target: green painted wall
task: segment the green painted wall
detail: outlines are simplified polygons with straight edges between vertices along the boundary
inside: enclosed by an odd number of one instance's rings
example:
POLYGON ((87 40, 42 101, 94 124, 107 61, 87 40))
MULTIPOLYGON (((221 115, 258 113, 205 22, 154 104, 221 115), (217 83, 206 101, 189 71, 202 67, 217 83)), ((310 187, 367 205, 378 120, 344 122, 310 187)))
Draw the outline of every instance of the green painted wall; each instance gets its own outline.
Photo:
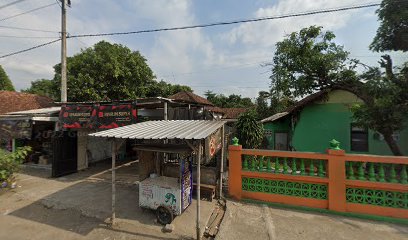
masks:
MULTIPOLYGON (((291 137, 291 144, 296 151, 321 152, 325 152, 329 145, 329 141, 334 138, 341 142, 341 148, 345 150, 349 153, 358 153, 382 155, 392 155, 387 144, 372 131, 370 129, 368 138, 369 152, 351 152, 350 147, 350 138, 351 133, 350 128, 352 121, 352 114, 349 109, 352 104, 362 102, 357 96, 349 92, 337 90, 330 93, 327 101, 318 101, 304 107, 299 116, 291 137)), ((264 128, 274 131, 290 131, 290 116, 286 116, 284 119, 274 122, 264 124, 264 128)), ((404 155, 408 155, 408 127, 405 130, 399 133, 399 138, 398 143, 404 155)), ((273 135, 268 138, 268 149, 274 149, 273 135)))
MULTIPOLYGON (((275 146, 274 139, 274 133, 277 132, 287 132, 289 133, 291 128, 290 125, 290 117, 287 116, 274 122, 270 122, 266 123, 263 124, 264 130, 269 130, 271 134, 266 136, 267 142, 268 142, 267 149, 274 149, 274 144, 275 146)), ((291 135, 290 133, 289 136, 291 135)))
MULTIPOLYGON (((296 125, 292 138, 292 144, 297 151, 303 151, 324 152, 328 145, 328 141, 334 138, 341 142, 341 148, 345 150, 349 153, 358 153, 382 155, 393 155, 385 141, 374 137, 374 132, 369 130, 368 142, 369 148, 369 152, 352 152, 350 149, 350 143, 351 133, 350 128, 352 121, 352 114, 349 109, 351 105, 358 102, 362 102, 356 95, 345 91, 337 90, 330 93, 328 101, 321 101, 308 105, 301 111, 298 123, 296 125)), ((400 133, 400 135, 398 143, 404 154, 408 155, 408 128, 400 133)))

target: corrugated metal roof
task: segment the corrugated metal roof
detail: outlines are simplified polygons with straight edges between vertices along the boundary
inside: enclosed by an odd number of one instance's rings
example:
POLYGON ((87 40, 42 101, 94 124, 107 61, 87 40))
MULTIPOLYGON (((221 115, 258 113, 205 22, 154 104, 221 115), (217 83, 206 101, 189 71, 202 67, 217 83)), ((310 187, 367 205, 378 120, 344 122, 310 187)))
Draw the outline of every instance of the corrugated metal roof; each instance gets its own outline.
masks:
POLYGON ((269 117, 262 120, 260 121, 263 123, 268 122, 272 122, 285 116, 289 114, 288 112, 280 112, 282 113, 277 113, 269 117))
POLYGON ((44 108, 28 110, 15 112, 10 112, 6 114, 12 115, 29 114, 47 114, 56 113, 60 111, 61 109, 61 107, 57 106, 59 107, 54 107, 44 108))
POLYGON ((220 128, 226 122, 222 121, 191 120, 175 120, 169 121, 164 120, 160 121, 149 121, 126 126, 94 133, 88 135, 96 137, 114 138, 133 139, 198 139, 204 139, 220 128))

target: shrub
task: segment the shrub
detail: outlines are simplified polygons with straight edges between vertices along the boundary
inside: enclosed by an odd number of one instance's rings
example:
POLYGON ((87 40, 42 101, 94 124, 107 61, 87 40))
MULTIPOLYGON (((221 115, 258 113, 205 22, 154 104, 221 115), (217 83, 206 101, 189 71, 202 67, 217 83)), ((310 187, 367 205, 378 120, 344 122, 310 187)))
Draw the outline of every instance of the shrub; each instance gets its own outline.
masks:
POLYGON ((239 116, 237 123, 236 121, 237 135, 237 136, 240 142, 244 148, 258 148, 261 144, 263 137, 263 126, 259 121, 258 123, 256 114, 257 113, 252 110, 251 110, 239 116))
POLYGON ((20 165, 31 150, 31 147, 27 146, 26 147, 22 147, 17 149, 16 151, 12 153, 8 153, 4 151, 0 151, 0 183, 5 182, 3 181, 12 182, 14 179, 14 174, 18 172, 20 169, 20 165))

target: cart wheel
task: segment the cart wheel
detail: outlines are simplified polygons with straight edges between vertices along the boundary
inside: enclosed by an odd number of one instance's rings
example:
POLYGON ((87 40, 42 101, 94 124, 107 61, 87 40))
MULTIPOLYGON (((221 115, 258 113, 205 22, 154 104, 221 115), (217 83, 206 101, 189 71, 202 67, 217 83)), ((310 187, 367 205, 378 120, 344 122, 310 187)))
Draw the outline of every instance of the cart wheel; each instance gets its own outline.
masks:
POLYGON ((158 222, 164 225, 169 224, 173 221, 173 213, 170 208, 169 208, 165 206, 161 206, 157 208, 156 213, 157 218, 158 222))

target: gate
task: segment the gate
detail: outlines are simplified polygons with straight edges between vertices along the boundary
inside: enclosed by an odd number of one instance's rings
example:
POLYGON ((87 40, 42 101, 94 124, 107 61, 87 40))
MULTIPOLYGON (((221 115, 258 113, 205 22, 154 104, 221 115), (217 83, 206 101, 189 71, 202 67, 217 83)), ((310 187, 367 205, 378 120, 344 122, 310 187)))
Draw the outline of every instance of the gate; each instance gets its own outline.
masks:
POLYGON ((56 133, 53 139, 53 149, 52 172, 52 177, 58 177, 66 175, 73 173, 77 171, 77 131, 61 131, 56 133))

